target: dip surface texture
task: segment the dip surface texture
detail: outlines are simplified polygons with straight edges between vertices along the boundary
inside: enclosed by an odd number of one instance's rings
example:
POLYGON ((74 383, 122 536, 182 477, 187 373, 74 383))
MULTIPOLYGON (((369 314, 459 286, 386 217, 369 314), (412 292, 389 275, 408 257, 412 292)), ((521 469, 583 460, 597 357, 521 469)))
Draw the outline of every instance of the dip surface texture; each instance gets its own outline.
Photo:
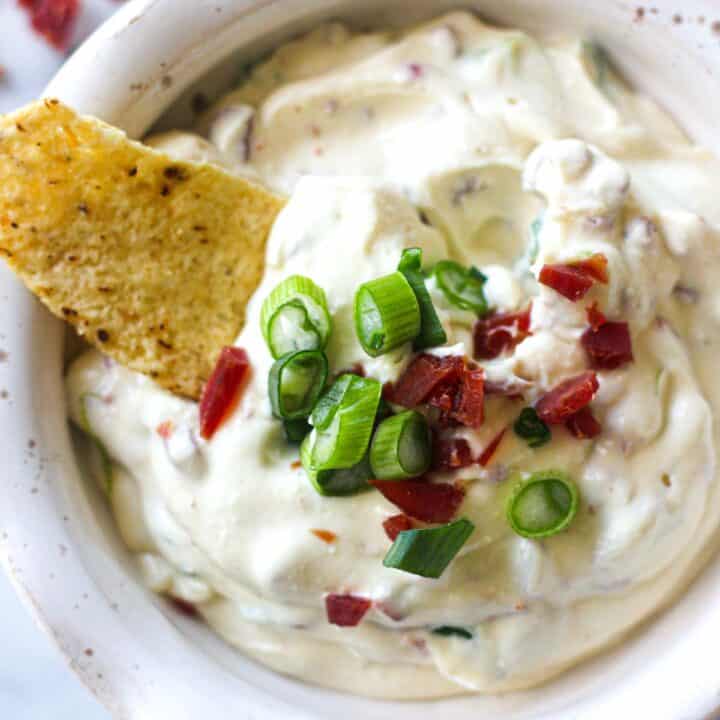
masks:
MULTIPOLYGON (((626 88, 599 47, 582 42, 542 42, 518 31, 494 29, 459 11, 402 34, 354 34, 338 23, 321 27, 249 70, 242 85, 202 116, 195 133, 172 132, 148 142, 182 159, 216 162, 291 196, 268 241, 265 277, 249 306, 246 326, 236 344, 248 351, 253 373, 239 406, 210 442, 198 438, 198 408, 91 351, 76 359, 66 376, 70 417, 106 449, 96 468, 106 484, 119 529, 151 589, 191 602, 223 638, 272 667, 311 682, 377 697, 422 698, 471 691, 507 691, 540 683, 613 641, 668 602, 689 580, 719 520, 715 412, 720 405, 720 385, 714 375, 718 355, 720 211, 716 196, 720 167, 711 153, 695 147, 656 105, 626 88), (441 578, 432 580, 382 566, 390 542, 381 523, 400 511, 374 489, 349 497, 323 497, 313 489, 270 409, 266 381, 272 361, 259 328, 261 302, 282 278, 306 274, 325 290, 334 326, 327 352, 331 376, 360 362, 366 374, 383 382, 395 381, 413 357, 408 345, 374 359, 362 352, 353 327, 353 297, 359 284, 395 270, 403 247, 422 247, 426 268, 445 258, 476 266, 487 276, 486 295, 495 312, 523 311, 532 302, 530 336, 496 359, 478 361, 494 387, 518 388, 524 400, 489 393, 482 427, 457 429, 478 456, 502 430, 507 430, 490 462, 435 477, 466 484, 462 512, 477 528, 441 578), (511 430, 518 413, 561 382, 589 368, 581 340, 594 301, 609 320, 629 323, 634 362, 597 373, 600 387, 591 407, 603 430, 593 439, 576 439, 561 425, 552 427, 552 442, 534 450, 511 430), (550 468, 568 472, 580 489, 581 507, 569 530, 535 541, 515 535, 504 514, 512 474, 550 468), (600 253, 608 259, 608 284, 597 283, 576 303, 536 280, 542 267, 600 253), (372 607, 354 629, 329 624, 324 601, 329 592, 372 599, 372 607), (433 633, 443 625, 466 629, 464 636, 433 633)), ((449 341, 433 353, 473 356, 473 313, 452 307, 431 279, 427 284, 449 341)))

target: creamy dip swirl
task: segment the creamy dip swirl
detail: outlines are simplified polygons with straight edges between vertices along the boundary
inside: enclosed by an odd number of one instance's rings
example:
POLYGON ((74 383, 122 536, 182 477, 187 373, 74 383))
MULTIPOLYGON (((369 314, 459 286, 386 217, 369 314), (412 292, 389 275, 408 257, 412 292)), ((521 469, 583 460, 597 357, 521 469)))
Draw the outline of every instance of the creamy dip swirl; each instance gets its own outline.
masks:
MULTIPOLYGON (((109 493, 120 531, 151 588, 193 603, 221 637, 272 667, 315 683, 380 697, 432 697, 468 691, 494 692, 530 687, 618 638, 665 603, 688 581, 719 518, 713 413, 720 403, 714 364, 718 354, 720 210, 715 191, 720 168, 710 153, 695 147, 655 104, 625 87, 600 49, 584 42, 541 42, 519 31, 495 29, 457 11, 406 33, 353 34, 341 24, 328 24, 278 50, 200 120, 196 133, 171 132, 148 142, 179 158, 215 162, 290 195, 268 241, 266 274, 248 309, 246 326, 236 342, 250 353, 253 376, 238 409, 209 443, 198 439, 198 408, 91 351, 75 360, 67 376, 70 415, 99 441, 111 458, 109 493), (576 440, 560 426, 549 445, 534 450, 509 431, 489 467, 472 466, 448 477, 468 481, 462 512, 477 528, 443 576, 435 581, 382 566, 389 543, 381 522, 399 511, 375 491, 342 498, 322 497, 313 489, 270 411, 266 379, 272 360, 260 333, 260 303, 281 279, 298 272, 324 287, 335 326, 328 349, 332 373, 362 362, 367 374, 384 382, 396 379, 410 360, 409 346, 371 360, 357 343, 352 321, 353 294, 360 283, 394 271, 405 247, 422 247, 427 267, 444 257, 479 266, 488 277, 485 294, 496 311, 521 310, 532 298, 531 335, 508 354, 483 364, 488 381, 521 384, 527 403, 588 366, 579 338, 587 326, 586 307, 594 300, 608 317, 629 322, 635 362, 599 375, 600 388, 592 407, 604 430, 595 440, 576 440), (570 530, 545 540, 528 540, 513 533, 504 515, 508 473, 550 468, 567 470, 580 488, 582 505, 570 530), (535 281, 542 264, 565 261, 597 252, 608 258, 609 285, 596 284, 583 302, 574 303, 535 281), (329 625, 323 601, 327 593, 353 593, 373 600, 373 606, 356 629, 329 625), (434 635, 431 628, 450 625, 471 629, 472 639, 434 635), (311 531, 334 532, 332 544, 311 531)), ((431 281, 430 293, 449 338, 435 353, 472 355, 473 314, 452 308, 431 281)), ((491 395, 482 427, 461 432, 477 454, 516 418, 520 404, 491 395)))

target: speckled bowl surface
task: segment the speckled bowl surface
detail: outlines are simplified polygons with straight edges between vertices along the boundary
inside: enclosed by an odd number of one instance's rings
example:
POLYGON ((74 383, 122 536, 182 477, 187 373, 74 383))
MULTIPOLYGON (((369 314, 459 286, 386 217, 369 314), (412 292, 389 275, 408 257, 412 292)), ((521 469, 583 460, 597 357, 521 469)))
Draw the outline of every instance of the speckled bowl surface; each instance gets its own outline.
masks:
MULTIPOLYGON (((65 416, 62 377, 64 330, 0 265, 0 434, 4 454, 0 466, 0 547, 3 564, 38 619, 81 678, 118 719, 139 720, 215 718, 258 719, 335 718, 373 720, 519 718, 603 720, 629 717, 680 720, 715 717, 720 704, 720 676, 716 661, 720 622, 720 559, 712 555, 704 572, 674 605, 618 647, 537 690, 499 697, 472 696, 429 703, 386 703, 342 695, 284 678, 251 662, 216 638, 204 625, 180 616, 141 586, 101 496, 83 477, 72 447, 65 416)), ((165 126, 188 123, 197 91, 213 96, 229 85, 240 58, 252 58, 323 19, 342 18, 366 26, 408 23, 460 5, 472 7, 488 19, 533 30, 554 31, 592 37, 605 45, 628 78, 663 103, 696 139, 719 152, 720 6, 712 0, 657 0, 646 6, 614 0, 480 0, 462 3, 436 0, 135 0, 129 3, 74 54, 46 92, 140 136, 159 119, 165 126)))

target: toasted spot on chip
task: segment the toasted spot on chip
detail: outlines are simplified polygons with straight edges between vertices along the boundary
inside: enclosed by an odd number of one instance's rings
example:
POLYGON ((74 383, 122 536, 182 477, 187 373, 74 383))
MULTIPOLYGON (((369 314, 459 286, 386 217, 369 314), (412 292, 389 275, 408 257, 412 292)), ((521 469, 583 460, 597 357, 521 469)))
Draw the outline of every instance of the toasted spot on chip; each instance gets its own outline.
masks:
POLYGON ((212 166, 181 162, 128 139, 122 132, 94 118, 82 117, 56 100, 44 100, 0 118, 0 255, 51 311, 74 326, 86 340, 131 369, 147 374, 170 392, 197 399, 222 347, 232 343, 243 324, 246 304, 263 273, 265 241, 283 200, 257 185, 212 166))

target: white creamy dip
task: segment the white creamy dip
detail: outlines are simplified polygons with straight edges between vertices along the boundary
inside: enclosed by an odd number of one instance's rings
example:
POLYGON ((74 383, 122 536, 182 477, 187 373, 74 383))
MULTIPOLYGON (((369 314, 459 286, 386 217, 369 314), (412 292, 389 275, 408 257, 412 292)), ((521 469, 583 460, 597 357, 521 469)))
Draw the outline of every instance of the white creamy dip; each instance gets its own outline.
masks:
MULTIPOLYGON (((455 12, 406 33, 353 34, 340 24, 326 25, 284 47, 248 72, 243 84, 202 117, 194 134, 174 131, 149 143, 183 159, 212 161, 290 195, 268 241, 266 274, 248 309, 246 325, 236 343, 248 351, 253 375, 238 409, 209 442, 198 439, 198 408, 90 350, 74 362, 66 377, 71 418, 101 442, 112 460, 110 496, 120 531, 151 588, 192 603, 223 638, 275 669, 324 685, 378 697, 422 698, 469 691, 500 692, 539 683, 613 641, 670 600, 696 569, 698 556, 720 521, 713 413, 720 405, 720 385, 715 378, 720 312, 720 205, 715 197, 720 167, 710 153, 695 147, 655 104, 627 89, 598 48, 583 42, 541 42, 521 32, 491 28, 465 12, 455 12), (588 365, 579 338, 587 326, 586 307, 595 300, 608 318, 629 322, 635 362, 598 374, 600 389, 591 406, 603 429, 595 440, 579 440, 557 426, 551 443, 533 451, 509 429, 490 465, 460 470, 468 489, 460 512, 476 525, 476 531, 438 581, 382 567, 389 542, 381 522, 399 511, 376 490, 339 498, 319 496, 297 464, 298 448, 287 444, 267 398, 267 375, 272 362, 259 327, 260 304, 276 283, 293 273, 308 275, 326 291, 334 328, 327 351, 332 373, 361 362, 367 374, 384 382, 396 379, 410 360, 409 346, 372 360, 360 349, 352 323, 352 302, 358 284, 394 271, 405 247, 422 247, 426 267, 445 257, 477 266, 487 275, 486 297, 497 311, 521 310, 532 298, 531 335, 508 354, 483 364, 488 381, 522 383, 527 404, 588 365), (508 472, 560 468, 573 476, 582 497, 579 513, 568 531, 540 541, 516 536, 504 516, 508 472), (574 303, 534 280, 543 264, 565 261, 597 252, 608 258, 609 284, 595 284, 583 301, 574 303), (374 600, 372 608, 355 629, 329 625, 323 601, 327 593, 351 593, 374 600), (470 629, 473 639, 435 635, 431 628, 450 625, 470 629), (330 544, 311 532, 320 528, 337 536, 330 544)), ((481 428, 461 430, 477 454, 514 421, 522 403, 490 395, 481 428)), ((472 314, 452 308, 431 281, 430 292, 448 336, 448 347, 435 350, 472 356, 472 314)))

